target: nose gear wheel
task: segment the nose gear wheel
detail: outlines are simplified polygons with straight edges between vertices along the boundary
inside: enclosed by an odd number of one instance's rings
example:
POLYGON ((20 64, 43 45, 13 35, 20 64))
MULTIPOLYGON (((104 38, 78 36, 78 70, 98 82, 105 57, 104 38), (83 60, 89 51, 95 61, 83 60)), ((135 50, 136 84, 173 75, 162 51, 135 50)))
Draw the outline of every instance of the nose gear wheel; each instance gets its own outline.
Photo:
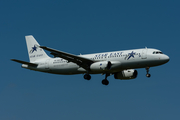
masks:
POLYGON ((147 71, 146 77, 149 77, 147 78, 151 77, 151 74, 149 74, 149 67, 146 67, 146 73, 147 71))

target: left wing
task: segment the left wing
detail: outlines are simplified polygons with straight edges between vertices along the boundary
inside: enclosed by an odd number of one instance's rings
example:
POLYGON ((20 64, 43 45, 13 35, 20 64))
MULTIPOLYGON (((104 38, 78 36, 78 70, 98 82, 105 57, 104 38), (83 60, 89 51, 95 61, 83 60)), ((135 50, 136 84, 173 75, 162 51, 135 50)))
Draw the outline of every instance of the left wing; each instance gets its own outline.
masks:
POLYGON ((45 46, 41 46, 39 47, 45 50, 50 51, 53 56, 54 54, 54 56, 62 58, 68 61, 68 62, 72 62, 75 63, 81 67, 89 71, 90 70, 90 66, 93 62, 94 64, 94 61, 90 59, 82 57, 75 55, 60 51, 53 49, 45 46))

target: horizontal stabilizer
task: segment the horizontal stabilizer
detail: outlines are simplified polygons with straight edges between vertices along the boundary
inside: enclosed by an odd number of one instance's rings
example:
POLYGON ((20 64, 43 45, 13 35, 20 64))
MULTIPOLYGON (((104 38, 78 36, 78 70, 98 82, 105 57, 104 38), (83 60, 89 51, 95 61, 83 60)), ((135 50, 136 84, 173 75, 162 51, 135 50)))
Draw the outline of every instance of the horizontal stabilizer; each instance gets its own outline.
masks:
POLYGON ((27 61, 23 61, 15 59, 11 59, 11 60, 19 63, 24 64, 35 67, 39 65, 38 64, 26 62, 27 61))

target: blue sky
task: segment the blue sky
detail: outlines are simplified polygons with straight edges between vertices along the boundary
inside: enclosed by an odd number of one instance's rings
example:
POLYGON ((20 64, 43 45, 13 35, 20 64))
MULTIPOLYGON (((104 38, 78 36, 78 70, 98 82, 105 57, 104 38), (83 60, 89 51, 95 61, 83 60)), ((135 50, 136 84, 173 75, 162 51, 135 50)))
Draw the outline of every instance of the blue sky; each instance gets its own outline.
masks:
POLYGON ((179 120, 180 104, 180 98, 179 93, 180 89, 179 64, 180 57, 178 56, 179 52, 180 28, 180 17, 179 13, 180 9, 178 0, 150 0, 152 1, 142 0, 137 1, 131 0, 126 1, 112 0, 92 0, 88 1, 80 0, 73 1, 59 0, 55 0, 51 1, 47 0, 33 0, 29 1, 19 0, 0 0, 0 13, 1 17, 0 24, 1 63, 0 96, 0 120, 47 120, 51 119, 56 120, 70 120, 74 119, 83 120, 97 120, 117 120, 121 119, 128 120, 161 120, 159 119, 167 120, 172 119, 179 120), (74 75, 70 76, 56 75, 49 74, 22 69, 20 64, 10 61, 13 58, 28 61, 28 56, 24 35, 33 35, 41 45, 47 46, 74 54, 82 54, 122 50, 146 47, 159 49, 170 57, 170 62, 161 66, 150 68, 151 78, 146 78, 146 73, 145 69, 138 69, 138 78, 128 81, 115 80, 112 76, 108 77, 110 84, 107 86, 102 86, 101 81, 105 77, 101 75, 93 75, 90 81, 83 80, 83 75, 74 75))

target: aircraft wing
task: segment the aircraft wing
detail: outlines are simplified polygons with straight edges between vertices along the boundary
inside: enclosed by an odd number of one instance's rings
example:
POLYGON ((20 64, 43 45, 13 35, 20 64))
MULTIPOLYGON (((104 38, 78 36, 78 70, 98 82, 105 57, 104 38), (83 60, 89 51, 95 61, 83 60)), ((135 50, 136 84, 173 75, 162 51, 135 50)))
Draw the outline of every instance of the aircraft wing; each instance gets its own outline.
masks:
POLYGON ((41 46, 39 47, 45 50, 50 51, 53 56, 54 54, 54 56, 62 58, 68 61, 68 62, 72 62, 75 63, 81 67, 87 70, 91 69, 90 68, 90 66, 93 62, 94 64, 94 61, 90 59, 79 56, 64 52, 57 50, 44 46, 41 46))

